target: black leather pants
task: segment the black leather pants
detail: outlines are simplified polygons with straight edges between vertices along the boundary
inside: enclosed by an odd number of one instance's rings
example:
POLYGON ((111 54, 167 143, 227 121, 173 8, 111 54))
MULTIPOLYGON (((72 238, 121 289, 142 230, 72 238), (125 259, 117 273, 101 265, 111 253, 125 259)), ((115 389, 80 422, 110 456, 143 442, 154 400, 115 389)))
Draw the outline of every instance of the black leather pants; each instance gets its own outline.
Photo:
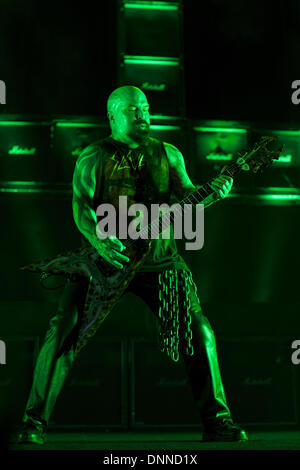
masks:
MULTIPOLYGON (((51 320, 35 366, 33 382, 24 415, 24 421, 33 418, 47 425, 57 398, 74 361, 74 351, 80 324, 80 319, 88 286, 88 279, 83 279, 79 282, 67 282, 60 300, 57 313, 51 320)), ((196 292, 192 289, 190 292, 191 312, 192 343, 194 350, 194 355, 190 356, 185 354, 184 347, 180 346, 179 351, 183 358, 194 397, 204 425, 217 418, 230 418, 230 413, 227 406, 218 363, 215 339, 213 331, 208 320, 203 314, 196 292)), ((156 316, 158 312, 158 272, 153 272, 137 274, 130 285, 128 290, 141 297, 148 305, 156 316)))

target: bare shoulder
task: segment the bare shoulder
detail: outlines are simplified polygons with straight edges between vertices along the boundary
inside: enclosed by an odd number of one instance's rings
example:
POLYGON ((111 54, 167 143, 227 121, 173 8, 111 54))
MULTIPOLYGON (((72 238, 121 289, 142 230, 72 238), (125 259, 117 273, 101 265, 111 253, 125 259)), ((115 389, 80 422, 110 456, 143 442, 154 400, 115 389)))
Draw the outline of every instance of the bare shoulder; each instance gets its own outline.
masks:
POLYGON ((163 142, 166 152, 170 168, 170 173, 176 193, 180 197, 184 194, 184 190, 194 188, 194 186, 187 173, 184 158, 182 154, 178 148, 172 144, 163 142))
POLYGON ((163 142, 164 146, 169 162, 172 166, 177 165, 184 162, 184 158, 182 154, 177 147, 172 144, 165 142, 163 142))
POLYGON ((76 167, 82 169, 86 167, 89 168, 95 167, 97 163, 101 152, 101 148, 98 143, 93 143, 84 148, 78 157, 76 161, 76 167))
POLYGON ((95 158, 97 154, 101 148, 98 143, 94 143, 90 144, 82 150, 78 158, 80 160, 86 158, 95 158))

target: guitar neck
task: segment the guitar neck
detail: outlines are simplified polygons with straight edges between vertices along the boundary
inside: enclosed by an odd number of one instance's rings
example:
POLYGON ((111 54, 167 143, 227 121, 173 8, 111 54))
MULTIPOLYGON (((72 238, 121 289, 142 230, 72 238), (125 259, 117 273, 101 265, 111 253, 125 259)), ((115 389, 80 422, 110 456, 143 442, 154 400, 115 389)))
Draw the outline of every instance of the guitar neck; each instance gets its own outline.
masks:
MULTIPOLYGON (((171 211, 167 211, 167 214, 157 214, 159 211, 162 212, 159 208, 154 216, 154 221, 147 225, 143 226, 139 236, 144 239, 154 238, 158 238, 162 231, 170 226, 176 216, 182 217, 182 211, 189 210, 188 206, 194 206, 201 203, 212 194, 215 192, 211 184, 216 177, 214 177, 204 185, 194 190, 189 191, 187 195, 178 203, 172 206, 171 211)), ((255 174, 264 167, 270 165, 273 160, 277 160, 282 150, 282 146, 279 148, 271 148, 277 139, 275 136, 262 136, 257 143, 253 145, 252 149, 242 154, 240 152, 240 157, 236 162, 225 169, 222 173, 222 175, 233 177, 242 170, 250 170, 255 174)), ((145 219, 148 221, 148 217, 145 219)), ((132 243, 134 243, 135 238, 132 243)), ((151 215, 152 218, 152 210, 151 215)))
MULTIPOLYGON (((214 178, 199 188, 194 191, 190 192, 179 204, 183 207, 187 203, 194 205, 200 204, 204 200, 211 195, 214 191, 210 184, 214 178)), ((240 166, 235 163, 223 171, 222 175, 233 177, 240 172, 240 166)))
MULTIPOLYGON (((205 184, 199 188, 191 192, 186 196, 177 204, 184 209, 184 205, 189 204, 194 206, 200 203, 214 192, 210 184, 214 178, 213 178, 205 184)), ((145 227, 142 231, 143 232, 155 234, 157 235, 170 226, 174 217, 179 211, 175 210, 170 216, 169 218, 161 218, 160 216, 145 227)), ((240 166, 236 163, 235 163, 223 171, 223 175, 232 177, 236 174, 240 172, 240 166)))

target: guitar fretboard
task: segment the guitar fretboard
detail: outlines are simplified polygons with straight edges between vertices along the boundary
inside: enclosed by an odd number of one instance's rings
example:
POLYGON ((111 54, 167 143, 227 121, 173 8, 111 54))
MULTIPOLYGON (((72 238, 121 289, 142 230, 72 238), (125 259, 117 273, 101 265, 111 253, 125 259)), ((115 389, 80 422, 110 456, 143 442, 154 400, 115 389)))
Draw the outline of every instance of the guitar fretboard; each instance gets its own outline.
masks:
MULTIPOLYGON (((202 203, 207 197, 211 195, 214 191, 210 184, 215 178, 214 177, 201 187, 196 189, 192 191, 181 200, 178 204, 180 208, 174 210, 170 215, 170 217, 163 217, 159 216, 154 220, 150 222, 147 226, 143 227, 140 233, 145 236, 140 237, 142 238, 158 238, 159 234, 164 230, 170 226, 174 220, 174 218, 182 213, 181 209, 186 210, 191 209, 191 207, 202 203)), ((235 163, 224 170, 222 174, 228 176, 232 177, 240 171, 240 165, 235 163)))

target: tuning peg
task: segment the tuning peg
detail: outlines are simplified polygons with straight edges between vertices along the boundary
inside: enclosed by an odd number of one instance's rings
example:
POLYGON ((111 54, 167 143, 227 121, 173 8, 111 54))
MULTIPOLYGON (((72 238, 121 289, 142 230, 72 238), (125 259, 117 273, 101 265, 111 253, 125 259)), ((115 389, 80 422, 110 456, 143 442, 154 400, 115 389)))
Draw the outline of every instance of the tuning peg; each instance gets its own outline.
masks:
POLYGON ((241 168, 243 169, 241 170, 248 171, 250 170, 250 166, 246 163, 244 164, 243 164, 241 168))

